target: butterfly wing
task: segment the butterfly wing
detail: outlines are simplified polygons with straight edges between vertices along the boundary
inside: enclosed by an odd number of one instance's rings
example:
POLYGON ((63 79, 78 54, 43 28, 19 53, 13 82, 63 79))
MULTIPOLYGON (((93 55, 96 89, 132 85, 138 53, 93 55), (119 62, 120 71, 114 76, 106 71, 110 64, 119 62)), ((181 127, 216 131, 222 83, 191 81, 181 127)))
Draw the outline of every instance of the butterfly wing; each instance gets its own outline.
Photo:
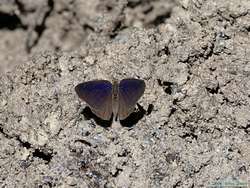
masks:
POLYGON ((75 90, 78 96, 87 103, 90 107, 93 113, 94 113, 99 117, 104 120, 110 120, 112 113, 112 85, 109 81, 105 80, 93 80, 95 81, 90 81, 79 84, 75 87, 75 90))
POLYGON ((139 99, 143 94, 145 89, 145 83, 143 80, 135 79, 122 79, 119 85, 119 108, 118 113, 120 121, 121 120, 125 119, 134 111, 134 107, 139 99))

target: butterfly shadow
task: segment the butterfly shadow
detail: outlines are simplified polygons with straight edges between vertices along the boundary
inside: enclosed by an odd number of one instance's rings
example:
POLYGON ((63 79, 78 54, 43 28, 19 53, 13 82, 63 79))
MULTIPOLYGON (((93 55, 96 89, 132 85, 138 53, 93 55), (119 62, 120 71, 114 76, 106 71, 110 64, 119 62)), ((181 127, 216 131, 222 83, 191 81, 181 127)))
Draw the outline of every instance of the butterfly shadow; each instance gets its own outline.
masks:
MULTIPOLYGON (((132 112, 126 119, 122 120, 120 120, 120 124, 124 127, 127 127, 131 128, 132 127, 136 124, 146 115, 152 114, 151 113, 154 107, 152 104, 149 104, 149 105, 146 111, 141 105, 137 103, 137 107, 136 111, 132 112)), ((92 119, 100 126, 106 128, 111 127, 112 124, 113 114, 110 120, 104 120, 95 115, 87 105, 81 112, 81 114, 83 114, 86 120, 88 120, 92 119)))
POLYGON ((112 122, 112 118, 113 118, 112 116, 110 120, 104 120, 95 115, 91 110, 90 107, 86 106, 82 111, 81 114, 83 114, 86 120, 94 119, 92 120, 94 120, 96 124, 100 125, 102 127, 106 128, 111 127, 112 122))
POLYGON ((133 112, 125 119, 120 121, 121 125, 124 127, 132 127, 140 121, 145 115, 149 115, 152 111, 153 109, 153 105, 151 104, 150 103, 147 110, 146 110, 139 104, 137 102, 137 110, 133 112))

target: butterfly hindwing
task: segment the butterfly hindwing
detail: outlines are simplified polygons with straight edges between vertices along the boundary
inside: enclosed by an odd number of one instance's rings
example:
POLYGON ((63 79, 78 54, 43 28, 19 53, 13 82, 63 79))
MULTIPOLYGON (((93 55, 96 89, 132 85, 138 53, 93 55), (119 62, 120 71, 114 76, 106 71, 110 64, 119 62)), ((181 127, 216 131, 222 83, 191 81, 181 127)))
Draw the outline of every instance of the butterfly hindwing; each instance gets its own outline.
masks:
POLYGON ((143 94, 145 89, 145 83, 143 80, 135 79, 124 79, 120 81, 119 86, 119 109, 118 111, 119 119, 122 120, 126 118, 133 112, 134 108, 134 107, 139 99, 143 94))
POLYGON ((111 118, 112 112, 112 85, 109 81, 105 80, 92 80, 94 81, 90 81, 79 84, 75 87, 75 90, 79 97, 87 103, 91 109, 93 113, 94 113, 99 117, 105 120, 109 120, 111 118))

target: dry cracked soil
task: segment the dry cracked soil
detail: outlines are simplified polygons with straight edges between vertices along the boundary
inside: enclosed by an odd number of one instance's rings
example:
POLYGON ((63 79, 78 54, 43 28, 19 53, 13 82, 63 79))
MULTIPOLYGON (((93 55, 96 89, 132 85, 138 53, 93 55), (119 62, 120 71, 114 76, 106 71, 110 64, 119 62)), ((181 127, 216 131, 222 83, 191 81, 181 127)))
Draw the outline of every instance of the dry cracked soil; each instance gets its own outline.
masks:
POLYGON ((54 187, 65 188, 69 187, 90 188, 95 187, 116 188, 183 188, 216 187, 245 188, 250 187, 250 0, 107 0, 0 0, 0 187, 9 188, 47 188, 54 187), (135 111, 117 128, 95 117, 89 108, 77 96, 73 88, 79 83, 95 79, 122 79, 130 77, 143 79, 146 84, 146 91, 136 106, 135 111))

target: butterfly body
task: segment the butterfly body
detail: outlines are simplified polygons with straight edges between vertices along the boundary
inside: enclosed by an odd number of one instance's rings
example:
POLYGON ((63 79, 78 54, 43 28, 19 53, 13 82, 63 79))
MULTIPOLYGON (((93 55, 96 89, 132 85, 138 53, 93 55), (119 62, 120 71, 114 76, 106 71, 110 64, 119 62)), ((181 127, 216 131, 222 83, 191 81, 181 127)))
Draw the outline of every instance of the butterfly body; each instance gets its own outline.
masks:
POLYGON ((119 106, 119 93, 118 95, 119 90, 119 86, 117 81, 116 80, 113 82, 112 93, 112 107, 113 115, 114 117, 112 118, 116 119, 118 114, 119 106))
POLYGON ((115 81, 111 84, 108 80, 95 80, 81 83, 76 86, 75 90, 79 97, 87 103, 91 107, 92 112, 102 119, 106 120, 110 120, 113 112, 113 118, 116 119, 117 117, 121 120, 125 119, 134 111, 134 107, 137 102, 144 92, 145 88, 145 84, 143 80, 136 79, 130 78, 132 79, 124 79, 119 82, 115 81))

